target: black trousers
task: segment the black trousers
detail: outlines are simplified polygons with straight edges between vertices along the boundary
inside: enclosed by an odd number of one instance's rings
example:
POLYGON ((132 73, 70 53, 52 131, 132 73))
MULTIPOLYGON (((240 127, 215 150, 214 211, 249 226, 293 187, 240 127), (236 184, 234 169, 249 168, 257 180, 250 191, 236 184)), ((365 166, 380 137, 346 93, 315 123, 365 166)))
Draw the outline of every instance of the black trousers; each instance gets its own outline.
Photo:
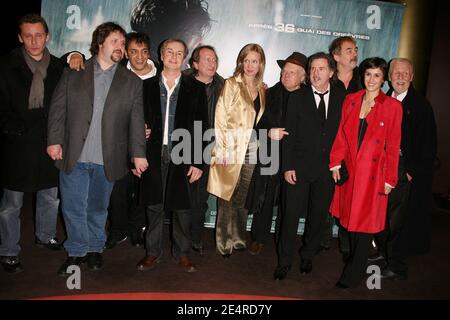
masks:
POLYGON ((206 167, 203 173, 201 178, 196 182, 191 185, 191 195, 192 205, 191 214, 192 218, 191 229, 191 238, 193 242, 198 243, 202 243, 202 235, 204 227, 205 220, 205 216, 208 209, 208 202, 209 194, 207 191, 207 186, 209 171, 209 167, 206 167))
POLYGON ((123 178, 115 182, 111 196, 108 210, 109 214, 110 226, 109 232, 111 237, 115 239, 121 239, 128 235, 140 233, 146 224, 145 217, 145 207, 137 205, 137 197, 138 183, 135 176, 131 172, 123 178))
MULTIPOLYGON (((277 198, 279 198, 280 188, 280 177, 278 174, 272 176, 260 177, 266 179, 265 184, 265 188, 261 195, 262 200, 260 200, 257 207, 253 209, 249 214, 253 214, 253 218, 252 222, 251 231, 252 240, 258 243, 263 244, 270 238, 270 233, 272 224, 273 216, 273 209, 277 198)), ((277 221, 279 220, 280 212, 280 204, 278 208, 277 221)), ((255 182, 259 183, 258 178, 255 182)))
POLYGON ((380 253, 385 257, 388 264, 387 268, 394 272, 403 274, 407 272, 406 258, 400 254, 393 251, 393 245, 397 240, 408 217, 408 206, 411 184, 408 180, 403 166, 399 166, 399 180, 397 186, 390 192, 388 199, 388 205, 386 222, 386 226, 385 230, 375 235, 375 239, 381 251, 380 253))
POLYGON ((373 239, 373 234, 362 233, 358 232, 348 232, 350 240, 350 256, 345 266, 342 274, 339 280, 341 283, 349 287, 357 287, 366 276, 367 264, 367 260, 369 256, 371 243, 373 239))
POLYGON ((284 181, 284 199, 285 203, 281 215, 279 234, 277 246, 278 252, 278 266, 291 266, 293 259, 293 254, 296 244, 296 240, 299 218, 306 216, 306 220, 305 231, 303 237, 303 243, 300 252, 302 259, 312 259, 318 251, 322 240, 323 231, 326 220, 329 214, 329 208, 334 190, 334 183, 329 172, 325 171, 322 175, 313 182, 307 182, 297 179, 297 183, 293 186, 284 181))
POLYGON ((332 239, 333 223, 335 223, 338 227, 338 232, 339 248, 341 253, 350 253, 350 244, 349 235, 346 229, 340 225, 339 220, 335 218, 330 215, 327 219, 324 226, 322 239, 321 244, 322 246, 326 247, 330 246, 330 243, 332 239))
MULTIPOLYGON (((167 180, 170 161, 170 157, 169 152, 166 146, 163 146, 161 158, 161 175, 163 186, 163 203, 147 206, 147 219, 148 223, 145 237, 146 251, 147 255, 157 256, 158 257, 162 255, 163 241, 163 234, 164 218, 165 214, 164 205, 167 186, 167 180)), ((181 256, 185 256, 189 254, 191 246, 191 239, 190 235, 191 223, 191 209, 186 210, 172 210, 172 254, 178 261, 181 256)))

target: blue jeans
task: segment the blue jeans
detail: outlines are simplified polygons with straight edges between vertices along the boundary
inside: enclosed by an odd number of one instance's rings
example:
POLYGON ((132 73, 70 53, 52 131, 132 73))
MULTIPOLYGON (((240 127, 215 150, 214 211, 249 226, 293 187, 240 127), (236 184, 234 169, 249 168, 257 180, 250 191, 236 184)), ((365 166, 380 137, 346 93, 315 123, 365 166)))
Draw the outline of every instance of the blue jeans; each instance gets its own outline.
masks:
MULTIPOLYGON (((13 191, 7 189, 3 189, 3 196, 0 203, 0 237, 1 241, 0 248, 0 256, 14 256, 18 255, 21 249, 19 245, 20 235, 20 213, 23 203, 23 192, 13 191)), ((37 192, 35 234, 37 238, 43 242, 48 241, 56 236, 56 229, 58 209, 59 203, 57 186, 49 189, 44 189, 37 192)))
POLYGON ((69 256, 78 257, 82 257, 91 252, 95 252, 102 253, 106 239, 105 228, 108 204, 114 183, 107 180, 104 169, 104 166, 91 163, 87 163, 77 162, 71 173, 67 174, 60 172, 60 186, 63 215, 67 231, 67 239, 63 244, 69 256))

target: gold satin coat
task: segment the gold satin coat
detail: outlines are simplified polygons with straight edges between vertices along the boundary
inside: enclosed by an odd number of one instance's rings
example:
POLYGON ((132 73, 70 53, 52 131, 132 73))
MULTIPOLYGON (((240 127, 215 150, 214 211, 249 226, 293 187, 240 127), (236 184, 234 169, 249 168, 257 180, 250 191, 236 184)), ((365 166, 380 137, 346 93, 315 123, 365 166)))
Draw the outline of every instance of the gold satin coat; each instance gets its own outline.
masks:
POLYGON ((258 114, 256 114, 251 96, 244 82, 244 78, 240 75, 226 80, 216 106, 215 117, 215 145, 213 149, 207 189, 208 192, 227 201, 231 199, 239 178, 240 173, 255 122, 259 122, 265 110, 265 89, 261 83, 258 88, 260 103, 260 109, 258 114), (224 158, 227 159, 227 165, 223 166, 217 162, 224 158))

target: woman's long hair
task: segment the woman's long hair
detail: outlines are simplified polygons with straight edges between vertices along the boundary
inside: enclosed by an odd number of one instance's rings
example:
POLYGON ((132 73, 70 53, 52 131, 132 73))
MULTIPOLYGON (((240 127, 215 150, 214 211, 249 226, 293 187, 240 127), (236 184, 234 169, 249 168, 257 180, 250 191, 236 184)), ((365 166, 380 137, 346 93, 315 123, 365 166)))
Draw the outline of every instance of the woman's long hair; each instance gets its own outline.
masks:
POLYGON ((251 43, 244 46, 240 51, 236 60, 236 67, 233 76, 244 75, 244 59, 252 50, 260 55, 260 66, 258 72, 255 77, 257 85, 261 84, 263 80, 264 73, 266 61, 264 51, 261 46, 255 43, 251 43))

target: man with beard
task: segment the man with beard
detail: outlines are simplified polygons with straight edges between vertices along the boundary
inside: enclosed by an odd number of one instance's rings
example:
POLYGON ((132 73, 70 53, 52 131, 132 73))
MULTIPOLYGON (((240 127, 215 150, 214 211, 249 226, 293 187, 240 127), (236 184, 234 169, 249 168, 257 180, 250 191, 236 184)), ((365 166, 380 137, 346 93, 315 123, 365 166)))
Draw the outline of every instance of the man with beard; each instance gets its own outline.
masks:
MULTIPOLYGON (((337 85, 341 86, 345 91, 347 95, 358 91, 362 89, 362 83, 357 65, 358 61, 358 49, 356 41, 352 37, 344 36, 333 40, 329 47, 329 52, 336 63, 336 67, 337 85)), ((349 256, 350 250, 349 238, 346 230, 339 226, 339 248, 343 256, 343 260, 346 261, 349 256)), ((332 236, 333 219, 330 215, 324 230, 324 237, 319 250, 328 250, 330 246, 330 243, 332 236)))
POLYGON ((78 265, 87 260, 89 270, 100 270, 103 265, 102 253, 105 243, 105 226, 110 195, 115 181, 126 175, 129 169, 128 160, 130 156, 138 175, 148 168, 145 151, 145 132, 142 99, 142 82, 137 76, 118 63, 123 59, 125 47, 125 30, 120 26, 111 22, 106 22, 97 27, 93 34, 90 50, 93 57, 87 61, 85 69, 80 71, 66 69, 53 95, 49 115, 47 152, 60 170, 60 185, 63 214, 67 230, 67 239, 64 244, 68 257, 59 269, 57 274, 64 276, 68 275, 67 268, 71 265, 78 265))

